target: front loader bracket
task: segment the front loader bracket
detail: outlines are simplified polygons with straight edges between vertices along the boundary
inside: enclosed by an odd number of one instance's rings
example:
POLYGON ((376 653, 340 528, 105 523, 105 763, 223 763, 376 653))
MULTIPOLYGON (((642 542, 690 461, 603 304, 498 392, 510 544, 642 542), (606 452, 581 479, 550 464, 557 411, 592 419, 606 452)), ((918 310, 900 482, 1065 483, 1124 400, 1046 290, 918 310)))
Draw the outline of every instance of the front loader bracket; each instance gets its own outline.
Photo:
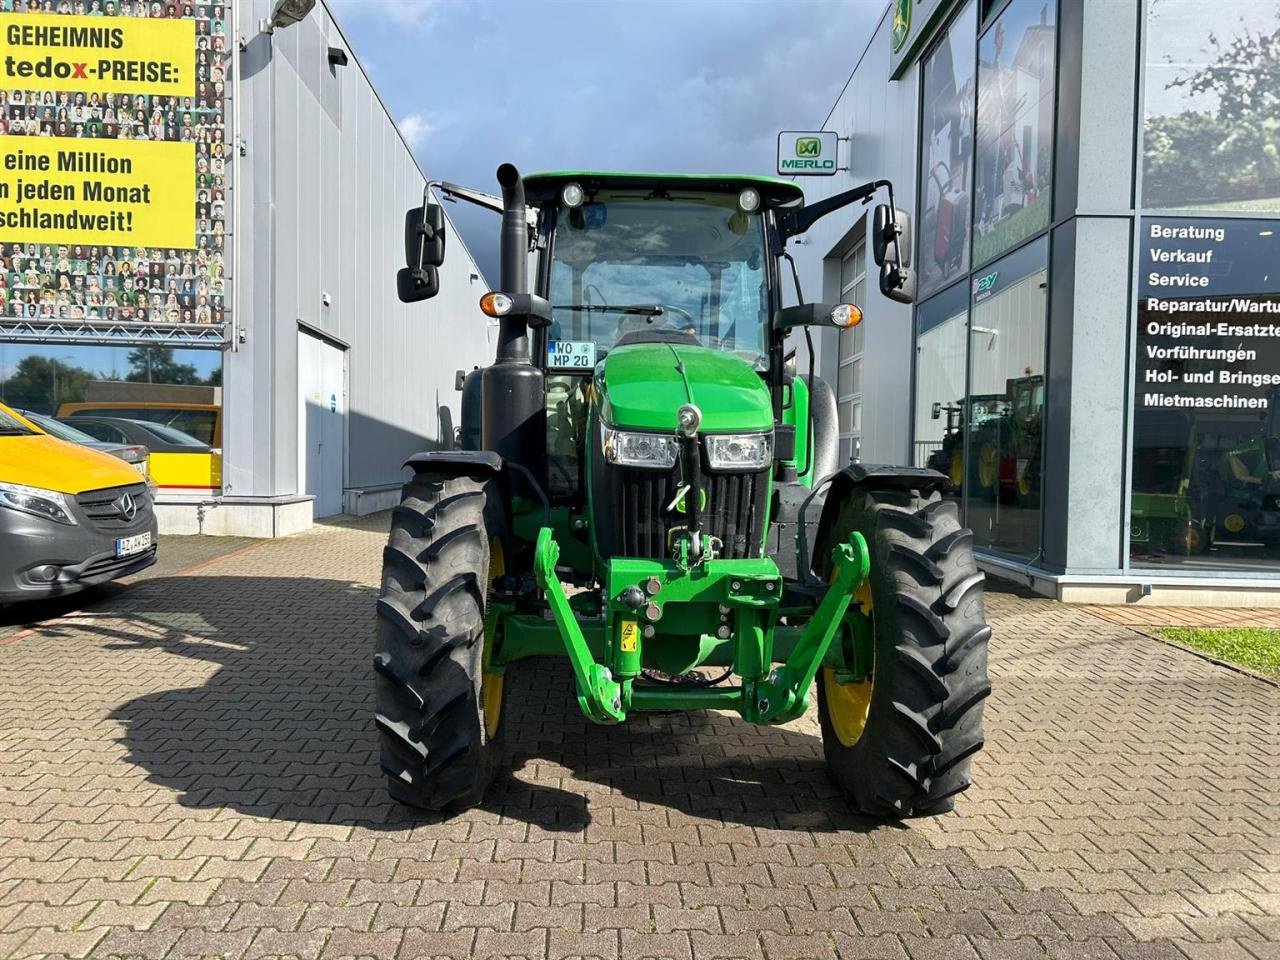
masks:
POLYGON ((608 668, 596 662, 556 573, 559 547, 549 526, 539 530, 535 548, 534 571, 538 586, 544 591, 553 618, 564 641, 575 676, 579 706, 587 717, 599 723, 619 723, 625 719, 622 685, 617 682, 608 668))
POLYGON ((834 638, 840 629, 852 597, 862 585, 870 570, 869 550, 861 533, 854 531, 848 543, 839 544, 832 550, 833 578, 817 608, 785 662, 770 672, 767 678, 756 685, 755 712, 760 723, 783 723, 799 717, 807 708, 810 688, 834 638))

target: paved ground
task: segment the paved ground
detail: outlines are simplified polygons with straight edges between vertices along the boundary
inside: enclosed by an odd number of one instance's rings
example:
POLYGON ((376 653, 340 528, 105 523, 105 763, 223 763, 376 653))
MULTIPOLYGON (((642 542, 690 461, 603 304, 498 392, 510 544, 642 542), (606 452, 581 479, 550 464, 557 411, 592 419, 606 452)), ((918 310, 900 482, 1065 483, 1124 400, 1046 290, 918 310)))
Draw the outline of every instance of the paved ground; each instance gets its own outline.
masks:
POLYGON ((260 542, 250 538, 194 536, 163 536, 155 564, 126 580, 113 582, 63 598, 46 601, 18 604, 0 608, 0 644, 33 625, 61 616, 78 609, 100 603, 134 581, 172 575, 179 572, 192 571, 215 559, 225 556, 260 542))
POLYGON ((992 596, 994 693, 988 708, 989 743, 956 815, 899 826, 872 825, 852 815, 824 778, 814 722, 760 730, 720 715, 644 718, 620 728, 595 728, 574 714, 569 675, 551 662, 518 673, 510 692, 512 769, 485 807, 443 823, 411 816, 385 802, 373 760, 369 636, 383 518, 264 544, 204 566, 197 574, 154 577, 0 648, 0 958, 55 953, 135 956, 337 955, 480 957, 931 957, 950 958, 1280 957, 1280 690, 1067 607, 1010 595, 992 596))
POLYGON ((1105 620, 1138 628, 1168 626, 1206 628, 1249 627, 1280 628, 1280 609, 1270 608, 1190 607, 1176 607, 1141 604, 1122 605, 1092 605, 1081 608, 1105 620))

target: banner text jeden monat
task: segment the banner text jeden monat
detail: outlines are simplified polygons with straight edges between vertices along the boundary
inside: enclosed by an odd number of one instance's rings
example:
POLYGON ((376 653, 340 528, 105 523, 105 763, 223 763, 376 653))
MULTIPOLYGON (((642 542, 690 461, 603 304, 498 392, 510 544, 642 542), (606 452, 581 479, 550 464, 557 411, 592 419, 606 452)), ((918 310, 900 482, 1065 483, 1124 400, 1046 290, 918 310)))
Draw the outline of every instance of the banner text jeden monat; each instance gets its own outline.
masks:
POLYGON ((194 247, 196 227, 191 178, 195 164, 194 143, 62 138, 0 137, 0 242, 104 244, 188 249, 194 247))
POLYGON ((195 95, 195 22, 189 19, 147 18, 22 14, 0 14, 0 88, 135 94, 195 95))

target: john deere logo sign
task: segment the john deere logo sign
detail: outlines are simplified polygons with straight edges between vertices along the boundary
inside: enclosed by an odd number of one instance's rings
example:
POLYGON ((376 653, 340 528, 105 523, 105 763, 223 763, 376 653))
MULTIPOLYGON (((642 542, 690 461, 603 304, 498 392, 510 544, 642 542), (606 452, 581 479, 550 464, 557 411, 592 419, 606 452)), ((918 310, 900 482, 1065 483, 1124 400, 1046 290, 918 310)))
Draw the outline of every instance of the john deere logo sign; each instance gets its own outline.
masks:
POLYGON ((837 169, 838 138, 836 133, 831 131, 803 132, 785 131, 779 134, 777 171, 779 175, 799 176, 832 175, 837 169))
POLYGON ((892 51, 896 53, 900 51, 905 43, 910 33, 912 14, 912 0, 895 0, 891 34, 892 51))

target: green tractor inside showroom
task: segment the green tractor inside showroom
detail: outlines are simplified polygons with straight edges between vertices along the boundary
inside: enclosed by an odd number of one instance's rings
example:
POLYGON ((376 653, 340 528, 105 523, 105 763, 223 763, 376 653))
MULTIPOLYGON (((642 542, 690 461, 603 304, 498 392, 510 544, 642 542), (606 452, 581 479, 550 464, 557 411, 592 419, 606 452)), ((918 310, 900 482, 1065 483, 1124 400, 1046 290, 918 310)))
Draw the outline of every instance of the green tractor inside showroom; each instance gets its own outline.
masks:
POLYGON ((970 757, 983 745, 981 713, 989 688, 983 582, 943 474, 926 469, 837 462, 838 414, 829 386, 797 372, 786 334, 817 325, 851 326, 863 321, 858 305, 805 303, 785 244, 826 214, 885 192, 870 229, 883 295, 907 303, 913 294, 906 217, 895 209, 891 184, 879 180, 807 206, 797 184, 772 178, 568 172, 523 177, 508 163, 497 170, 500 198, 450 184, 432 184, 406 218, 406 266, 397 277, 400 299, 411 303, 437 294, 446 223, 432 190, 501 212, 500 286, 481 298, 481 310, 497 322, 496 358, 462 380, 461 446, 415 454, 385 549, 374 661, 382 764, 392 797, 416 807, 448 812, 479 804, 500 760, 507 673, 523 658, 552 655, 569 659, 581 711, 595 723, 617 724, 642 711, 732 710, 751 723, 782 724, 801 716, 816 696, 827 767, 859 812, 888 819, 942 813, 969 784, 970 757), (783 290, 793 282, 798 305, 783 306, 783 290))

